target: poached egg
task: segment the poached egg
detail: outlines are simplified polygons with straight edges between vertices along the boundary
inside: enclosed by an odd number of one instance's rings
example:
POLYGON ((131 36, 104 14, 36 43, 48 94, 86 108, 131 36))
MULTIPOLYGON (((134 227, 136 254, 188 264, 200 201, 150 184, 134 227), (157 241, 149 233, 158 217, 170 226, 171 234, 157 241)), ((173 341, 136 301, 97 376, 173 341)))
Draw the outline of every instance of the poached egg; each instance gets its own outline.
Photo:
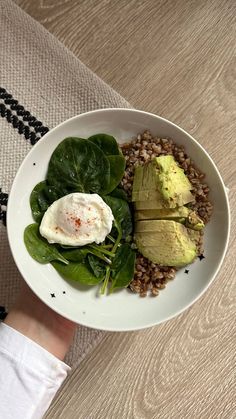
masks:
POLYGON ((39 229, 42 236, 50 243, 56 243, 64 245, 77 246, 82 246, 94 242, 98 244, 104 241, 106 236, 109 234, 112 228, 112 223, 114 219, 111 209, 98 194, 93 194, 79 193, 75 192, 65 196, 53 202, 53 204, 48 208, 43 217, 39 229))

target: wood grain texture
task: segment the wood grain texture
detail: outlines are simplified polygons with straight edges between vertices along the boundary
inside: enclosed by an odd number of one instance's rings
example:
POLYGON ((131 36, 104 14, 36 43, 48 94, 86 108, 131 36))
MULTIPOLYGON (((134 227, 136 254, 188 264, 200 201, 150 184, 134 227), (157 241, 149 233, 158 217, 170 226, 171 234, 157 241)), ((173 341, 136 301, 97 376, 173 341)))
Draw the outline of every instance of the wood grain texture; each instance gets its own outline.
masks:
POLYGON ((232 419, 236 417, 236 354, 236 268, 235 264, 236 242, 236 169, 235 165, 236 153, 236 6, 235 0, 179 0, 175 1, 135 0, 43 0, 36 2, 29 0, 16 0, 17 4, 40 22, 94 71, 119 92, 135 107, 153 112, 172 120, 190 132, 210 153, 217 164, 230 191, 233 224, 229 249, 224 265, 214 283, 202 298, 192 307, 179 317, 160 326, 139 333, 107 334, 105 339, 67 380, 47 414, 47 419, 148 419, 217 418, 232 419))

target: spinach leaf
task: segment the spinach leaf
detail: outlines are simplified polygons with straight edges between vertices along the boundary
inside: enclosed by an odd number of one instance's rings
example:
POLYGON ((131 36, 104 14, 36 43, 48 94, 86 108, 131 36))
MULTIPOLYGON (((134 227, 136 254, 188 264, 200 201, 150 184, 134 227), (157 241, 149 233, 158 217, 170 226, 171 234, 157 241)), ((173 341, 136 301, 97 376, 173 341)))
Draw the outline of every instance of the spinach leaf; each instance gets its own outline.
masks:
POLYGON ((87 193, 91 192, 101 194, 107 190, 110 182, 110 164, 106 156, 98 146, 92 142, 81 138, 71 137, 63 140, 54 151, 49 162, 47 177, 48 184, 62 191, 64 195, 68 193, 77 192, 83 192, 87 193))
POLYGON ((106 249, 96 244, 92 244, 85 247, 85 246, 79 248, 71 247, 66 247, 62 245, 60 246, 62 250, 61 249, 62 254, 67 260, 75 262, 83 262, 88 254, 94 255, 97 258, 101 260, 106 263, 111 264, 111 261, 106 255, 114 257, 114 255, 106 249))
MULTIPOLYGON (((100 278, 102 280, 105 276, 107 263, 111 264, 111 261, 98 250, 100 250, 98 245, 94 245, 94 248, 90 247, 77 248, 65 250, 63 249, 62 253, 65 258, 70 261, 70 266, 72 262, 76 262, 80 264, 85 264, 93 274, 96 278, 100 278)), ((59 268, 63 269, 64 274, 60 273, 63 275, 68 275, 67 279, 71 279, 75 280, 74 268, 75 270, 78 269, 74 267, 74 264, 72 264, 72 267, 65 270, 59 265, 59 268), (73 271, 71 274, 71 268, 73 271)), ((87 278, 87 273, 86 276, 87 278)))
POLYGON ((93 254, 89 254, 88 257, 88 262, 90 266, 90 267, 94 274, 97 278, 103 278, 106 272, 106 267, 107 265, 95 256, 93 254))
POLYGON ((105 195, 107 196, 102 196, 103 199, 106 203, 111 209, 114 217, 115 218, 117 223, 121 226, 122 232, 122 237, 123 239, 127 237, 131 233, 133 229, 131 212, 128 203, 122 199, 113 197, 109 195, 105 195))
POLYGON ((108 194, 114 190, 120 183, 124 175, 125 167, 125 160, 123 156, 119 155, 110 155, 112 156, 107 156, 108 159, 110 164, 110 181, 108 186, 104 193, 108 194))
POLYGON ((33 219, 39 224, 44 214, 47 209, 55 200, 59 199, 62 195, 62 193, 58 191, 55 187, 49 186, 48 186, 46 181, 42 181, 37 184, 32 191, 30 197, 30 203, 33 219))
POLYGON ((73 262, 71 262, 67 265, 63 265, 62 263, 55 261, 54 261, 50 263, 52 264, 52 265, 62 277, 68 280, 76 281, 82 284, 87 285, 95 285, 101 282, 103 278, 100 277, 98 278, 92 273, 88 266, 86 262, 79 263, 73 262))
POLYGON ((32 258, 41 263, 48 263, 54 260, 58 260, 64 263, 64 264, 68 264, 68 262, 59 252, 54 244, 49 244, 46 239, 41 236, 39 232, 39 228, 38 224, 30 224, 25 228, 24 235, 24 242, 27 249, 32 258))
POLYGON ((84 262, 85 259, 89 251, 87 248, 73 248, 75 249, 65 250, 63 248, 62 253, 63 257, 67 260, 73 262, 84 262))
POLYGON ((94 143, 103 151, 105 155, 119 155, 120 153, 120 151, 117 142, 114 137, 107 134, 106 134, 100 133, 102 134, 96 134, 92 136, 89 137, 88 140, 93 142, 94 143))
POLYGON ((128 201, 128 197, 124 189, 118 187, 114 189, 109 195, 110 196, 117 198, 124 199, 122 200, 128 201))
POLYGON ((110 292, 118 288, 127 287, 133 278, 134 272, 136 253, 131 248, 129 244, 125 243, 120 246, 117 251, 114 260, 112 264, 111 271, 112 284, 110 290, 110 292))
POLYGON ((88 140, 96 144, 104 153, 107 157, 110 163, 110 181, 107 187, 103 193, 108 194, 116 188, 119 184, 124 174, 125 166, 125 159, 122 153, 119 148, 115 138, 109 135, 105 134, 97 134, 88 138, 88 140))
POLYGON ((43 191, 46 184, 46 181, 42 181, 35 186, 31 193, 30 198, 30 203, 32 214, 34 220, 39 223, 40 222, 43 215, 43 212, 40 204, 38 200, 38 198, 39 194, 43 191))
POLYGON ((110 277, 110 267, 108 266, 107 265, 106 270, 105 276, 103 282, 103 283, 100 289, 100 293, 101 295, 105 294, 107 290, 110 277))

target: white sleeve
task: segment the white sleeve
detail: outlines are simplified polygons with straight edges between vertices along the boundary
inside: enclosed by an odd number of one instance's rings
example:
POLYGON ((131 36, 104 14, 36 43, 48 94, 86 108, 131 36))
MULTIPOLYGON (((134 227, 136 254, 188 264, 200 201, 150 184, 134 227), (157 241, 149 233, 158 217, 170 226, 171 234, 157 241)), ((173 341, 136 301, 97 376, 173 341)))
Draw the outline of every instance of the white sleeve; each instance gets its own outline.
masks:
POLYGON ((66 377, 71 368, 55 357, 43 348, 6 324, 0 322, 0 417, 6 419, 37 419, 41 418, 48 408, 58 389, 66 377))

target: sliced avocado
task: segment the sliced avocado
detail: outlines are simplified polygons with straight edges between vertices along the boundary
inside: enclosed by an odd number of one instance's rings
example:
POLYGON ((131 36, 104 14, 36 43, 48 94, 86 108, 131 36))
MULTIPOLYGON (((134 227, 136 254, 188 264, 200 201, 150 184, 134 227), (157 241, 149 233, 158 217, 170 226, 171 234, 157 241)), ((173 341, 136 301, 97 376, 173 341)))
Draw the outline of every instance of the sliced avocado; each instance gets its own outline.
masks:
POLYGON ((195 200, 191 192, 192 186, 190 182, 182 169, 180 168, 172 155, 166 155, 157 157, 147 164, 143 166, 137 166, 135 170, 132 197, 132 201, 136 202, 139 201, 151 200, 157 203, 156 208, 174 208, 177 206, 182 206, 195 200))
POLYGON ((190 211, 186 220, 186 227, 190 228, 191 229, 199 231, 203 229, 205 227, 204 223, 201 218, 197 215, 195 211, 190 211))
POLYGON ((159 199, 155 199, 145 200, 141 199, 143 200, 135 202, 135 209, 137 210, 154 209, 163 209, 164 207, 164 202, 160 201, 159 199))
POLYGON ((176 206, 181 206, 193 201, 194 198, 191 192, 192 186, 189 180, 185 174, 183 169, 181 169, 175 160, 173 156, 168 155, 166 156, 160 156, 155 159, 156 161, 157 169, 159 172, 160 192, 165 200, 174 202, 176 206))
POLYGON ((162 197, 158 189, 158 187, 155 170, 154 171, 151 163, 141 166, 137 166, 135 169, 135 174, 133 183, 132 196, 132 202, 138 201, 149 200, 156 200, 156 205, 158 205, 158 208, 164 208, 164 203, 162 197))
POLYGON ((191 239, 188 229, 183 225, 177 222, 170 220, 154 220, 150 221, 146 220, 147 221, 137 221, 135 228, 135 239, 138 249, 142 255, 146 257, 154 263, 165 266, 173 266, 180 267, 192 263, 197 255, 197 247, 195 241, 191 239))
POLYGON ((151 219, 149 220, 162 219, 170 219, 179 221, 179 222, 183 220, 184 221, 188 217, 190 210, 186 207, 182 206, 184 207, 179 207, 172 209, 149 209, 139 210, 135 212, 135 219, 136 221, 141 220, 146 220, 151 219))

